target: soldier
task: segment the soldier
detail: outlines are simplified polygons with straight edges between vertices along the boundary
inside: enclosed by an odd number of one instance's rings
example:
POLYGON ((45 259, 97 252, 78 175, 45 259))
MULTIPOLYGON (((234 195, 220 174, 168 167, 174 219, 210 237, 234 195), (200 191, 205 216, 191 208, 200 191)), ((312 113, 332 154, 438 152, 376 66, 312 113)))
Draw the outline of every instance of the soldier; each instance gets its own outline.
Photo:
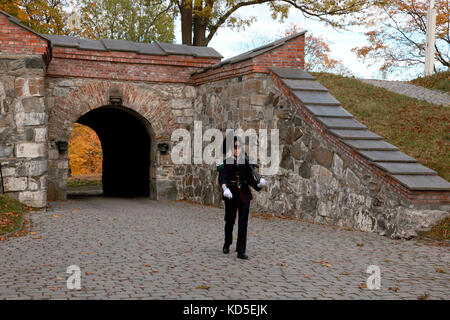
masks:
MULTIPOLYGON (((245 154, 245 161, 239 161, 241 154, 240 142, 237 136, 234 136, 234 151, 234 159, 226 159, 217 169, 219 173, 218 181, 223 191, 223 198, 225 206, 225 240, 223 248, 223 253, 228 254, 230 245, 232 244, 232 235, 237 211, 239 211, 238 222, 238 236, 236 248, 238 258, 243 259, 248 259, 246 253, 247 227, 250 203, 253 198, 249 186, 258 191, 259 191, 266 185, 266 181, 262 177, 258 182, 255 178, 247 157, 245 154)), ((226 154, 226 137, 223 143, 223 153, 226 154)))

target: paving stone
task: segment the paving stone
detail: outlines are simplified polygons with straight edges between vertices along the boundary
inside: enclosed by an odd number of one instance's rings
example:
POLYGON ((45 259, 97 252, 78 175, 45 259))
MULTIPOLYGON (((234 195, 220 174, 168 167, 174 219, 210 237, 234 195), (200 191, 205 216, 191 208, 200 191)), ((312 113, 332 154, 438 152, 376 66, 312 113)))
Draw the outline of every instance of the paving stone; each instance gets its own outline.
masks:
POLYGON ((444 179, 439 176, 435 175, 434 176, 428 175, 392 175, 392 177, 406 186, 412 190, 450 190, 450 183, 444 179))
POLYGON ((371 139, 376 140, 380 140, 383 138, 382 137, 368 130, 341 130, 331 129, 330 132, 334 134, 338 137, 344 139, 361 139, 366 140, 371 139))
POLYGON ((398 150, 398 148, 393 145, 382 140, 365 140, 359 139, 355 140, 351 139, 345 139, 342 141, 355 149, 362 150, 388 150, 386 151, 394 150, 398 150))
POLYGON ((318 116, 334 117, 345 118, 353 118, 352 114, 351 114, 341 107, 329 106, 319 106, 305 105, 305 106, 313 115, 318 116))
POLYGON ((318 91, 328 91, 328 89, 322 85, 317 81, 313 80, 304 80, 286 79, 282 79, 282 80, 286 86, 287 86, 292 90, 297 90, 318 91))
POLYGON ((339 106, 340 102, 327 92, 309 91, 292 91, 297 98, 304 104, 315 105, 334 105, 339 106))
POLYGON ((65 202, 52 202, 48 212, 31 212, 34 236, 30 234, 0 242, 0 299, 69 299, 73 300, 98 299, 312 299, 414 299, 428 291, 433 299, 450 299, 450 283, 448 274, 438 273, 435 269, 448 267, 450 253, 445 247, 427 246, 421 242, 401 240, 397 241, 375 234, 349 231, 295 220, 269 219, 251 215, 249 222, 249 236, 247 246, 248 261, 238 260, 234 254, 222 254, 223 228, 223 209, 190 204, 178 201, 153 201, 145 198, 119 199, 94 196, 70 198, 65 202), (365 272, 369 264, 380 264, 382 290, 375 293, 365 289, 358 289, 358 284, 366 282, 368 276, 365 272), (81 269, 81 290, 67 290, 65 269, 72 264, 78 264, 81 269), (395 286, 401 290, 396 293, 386 289, 395 286), (329 261, 330 267, 321 266, 318 262, 329 261), (200 285, 210 286, 209 290, 195 288, 200 285), (136 226, 141 226, 142 232, 136 232, 136 226), (34 240, 35 236, 42 236, 41 240, 34 240), (342 275, 343 271, 350 272, 347 276, 342 275), (357 243, 365 243, 362 248, 357 243))
POLYGON ((345 128, 352 129, 366 129, 368 128, 359 122, 353 119, 345 118, 339 118, 321 117, 317 117, 317 119, 321 122, 327 127, 331 129, 347 129, 345 128))
POLYGON ((269 69, 274 72, 277 76, 283 79, 287 79, 308 80, 314 80, 316 79, 312 75, 305 71, 301 69, 295 68, 286 68, 270 67, 269 69))
POLYGON ((404 95, 438 105, 441 105, 446 107, 450 107, 450 95, 443 92, 437 90, 433 90, 419 86, 400 81, 375 80, 369 79, 362 79, 362 81, 376 86, 381 87, 393 92, 404 95))
POLYGON ((399 151, 374 151, 358 150, 358 154, 359 153, 367 158, 372 161, 377 162, 417 162, 417 160, 399 151))
POLYGON ((422 165, 418 163, 413 163, 379 162, 374 162, 375 165, 380 167, 384 169, 388 172, 392 174, 428 174, 433 175, 438 174, 433 170, 422 165))

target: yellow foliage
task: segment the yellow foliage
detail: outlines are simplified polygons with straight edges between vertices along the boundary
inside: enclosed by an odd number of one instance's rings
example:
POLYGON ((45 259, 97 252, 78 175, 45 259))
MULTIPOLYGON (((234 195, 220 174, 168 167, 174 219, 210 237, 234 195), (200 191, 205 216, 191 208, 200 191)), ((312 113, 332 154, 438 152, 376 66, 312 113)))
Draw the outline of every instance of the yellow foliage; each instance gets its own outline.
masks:
POLYGON ((103 157, 101 143, 96 133, 89 127, 76 123, 72 131, 69 143, 69 164, 72 175, 99 174, 102 172, 102 163, 103 157))

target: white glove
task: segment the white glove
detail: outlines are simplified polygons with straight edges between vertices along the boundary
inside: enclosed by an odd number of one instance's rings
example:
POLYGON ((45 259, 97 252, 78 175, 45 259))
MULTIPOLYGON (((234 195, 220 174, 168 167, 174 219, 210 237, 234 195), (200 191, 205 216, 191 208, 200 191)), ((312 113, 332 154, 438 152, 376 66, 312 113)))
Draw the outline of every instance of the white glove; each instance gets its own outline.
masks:
POLYGON ((229 199, 232 199, 232 194, 230 190, 226 185, 227 184, 223 184, 222 187, 222 188, 224 192, 223 191, 223 196, 229 199))
POLYGON ((265 179, 261 178, 259 183, 257 185, 258 188, 261 188, 265 186, 266 184, 266 183, 265 179))

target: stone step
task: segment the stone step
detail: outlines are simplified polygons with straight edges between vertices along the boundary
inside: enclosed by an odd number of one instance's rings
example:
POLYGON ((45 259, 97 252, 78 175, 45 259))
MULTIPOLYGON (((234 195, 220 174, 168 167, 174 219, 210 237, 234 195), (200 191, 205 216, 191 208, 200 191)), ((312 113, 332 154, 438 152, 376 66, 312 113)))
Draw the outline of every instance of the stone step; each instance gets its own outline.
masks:
POLYGON ((295 91, 294 89, 293 93, 305 106, 306 104, 311 105, 325 105, 325 106, 329 105, 340 106, 340 102, 327 92, 309 91, 295 91))
POLYGON ((350 146, 355 149, 360 150, 373 150, 384 151, 399 150, 398 148, 391 144, 383 140, 363 140, 359 139, 355 140, 351 139, 343 139, 342 141, 350 146))
POLYGON ((417 160, 399 151, 387 151, 357 150, 358 154, 359 153, 368 159, 374 162, 406 162, 413 163, 417 162, 417 160))
POLYGON ((286 86, 288 86, 291 90, 308 91, 319 91, 328 92, 328 89, 315 80, 304 80, 286 79, 282 79, 282 80, 286 86))
POLYGON ((418 163, 409 163, 387 162, 374 162, 373 164, 385 170, 390 174, 403 175, 437 175, 436 171, 426 167, 418 163))
POLYGON ((352 118, 343 118, 323 117, 319 117, 319 116, 316 118, 328 128, 331 129, 346 129, 361 130, 365 130, 368 128, 367 127, 352 118))
POLYGON ((321 116, 337 118, 353 118, 353 116, 343 108, 339 106, 323 106, 305 105, 305 106, 313 115, 317 116, 321 116))
POLYGON ((382 140, 382 137, 368 130, 362 130, 342 129, 338 130, 334 129, 332 129, 329 131, 338 137, 338 138, 345 139, 351 139, 355 140, 359 139, 366 140, 382 140))
POLYGON ((301 69, 295 68, 288 68, 270 67, 269 69, 276 74, 279 78, 286 79, 310 80, 315 80, 315 77, 314 77, 307 72, 301 69))
POLYGON ((450 183, 446 180, 437 175, 392 175, 393 178, 410 189, 411 190, 433 190, 446 191, 450 190, 450 183))

